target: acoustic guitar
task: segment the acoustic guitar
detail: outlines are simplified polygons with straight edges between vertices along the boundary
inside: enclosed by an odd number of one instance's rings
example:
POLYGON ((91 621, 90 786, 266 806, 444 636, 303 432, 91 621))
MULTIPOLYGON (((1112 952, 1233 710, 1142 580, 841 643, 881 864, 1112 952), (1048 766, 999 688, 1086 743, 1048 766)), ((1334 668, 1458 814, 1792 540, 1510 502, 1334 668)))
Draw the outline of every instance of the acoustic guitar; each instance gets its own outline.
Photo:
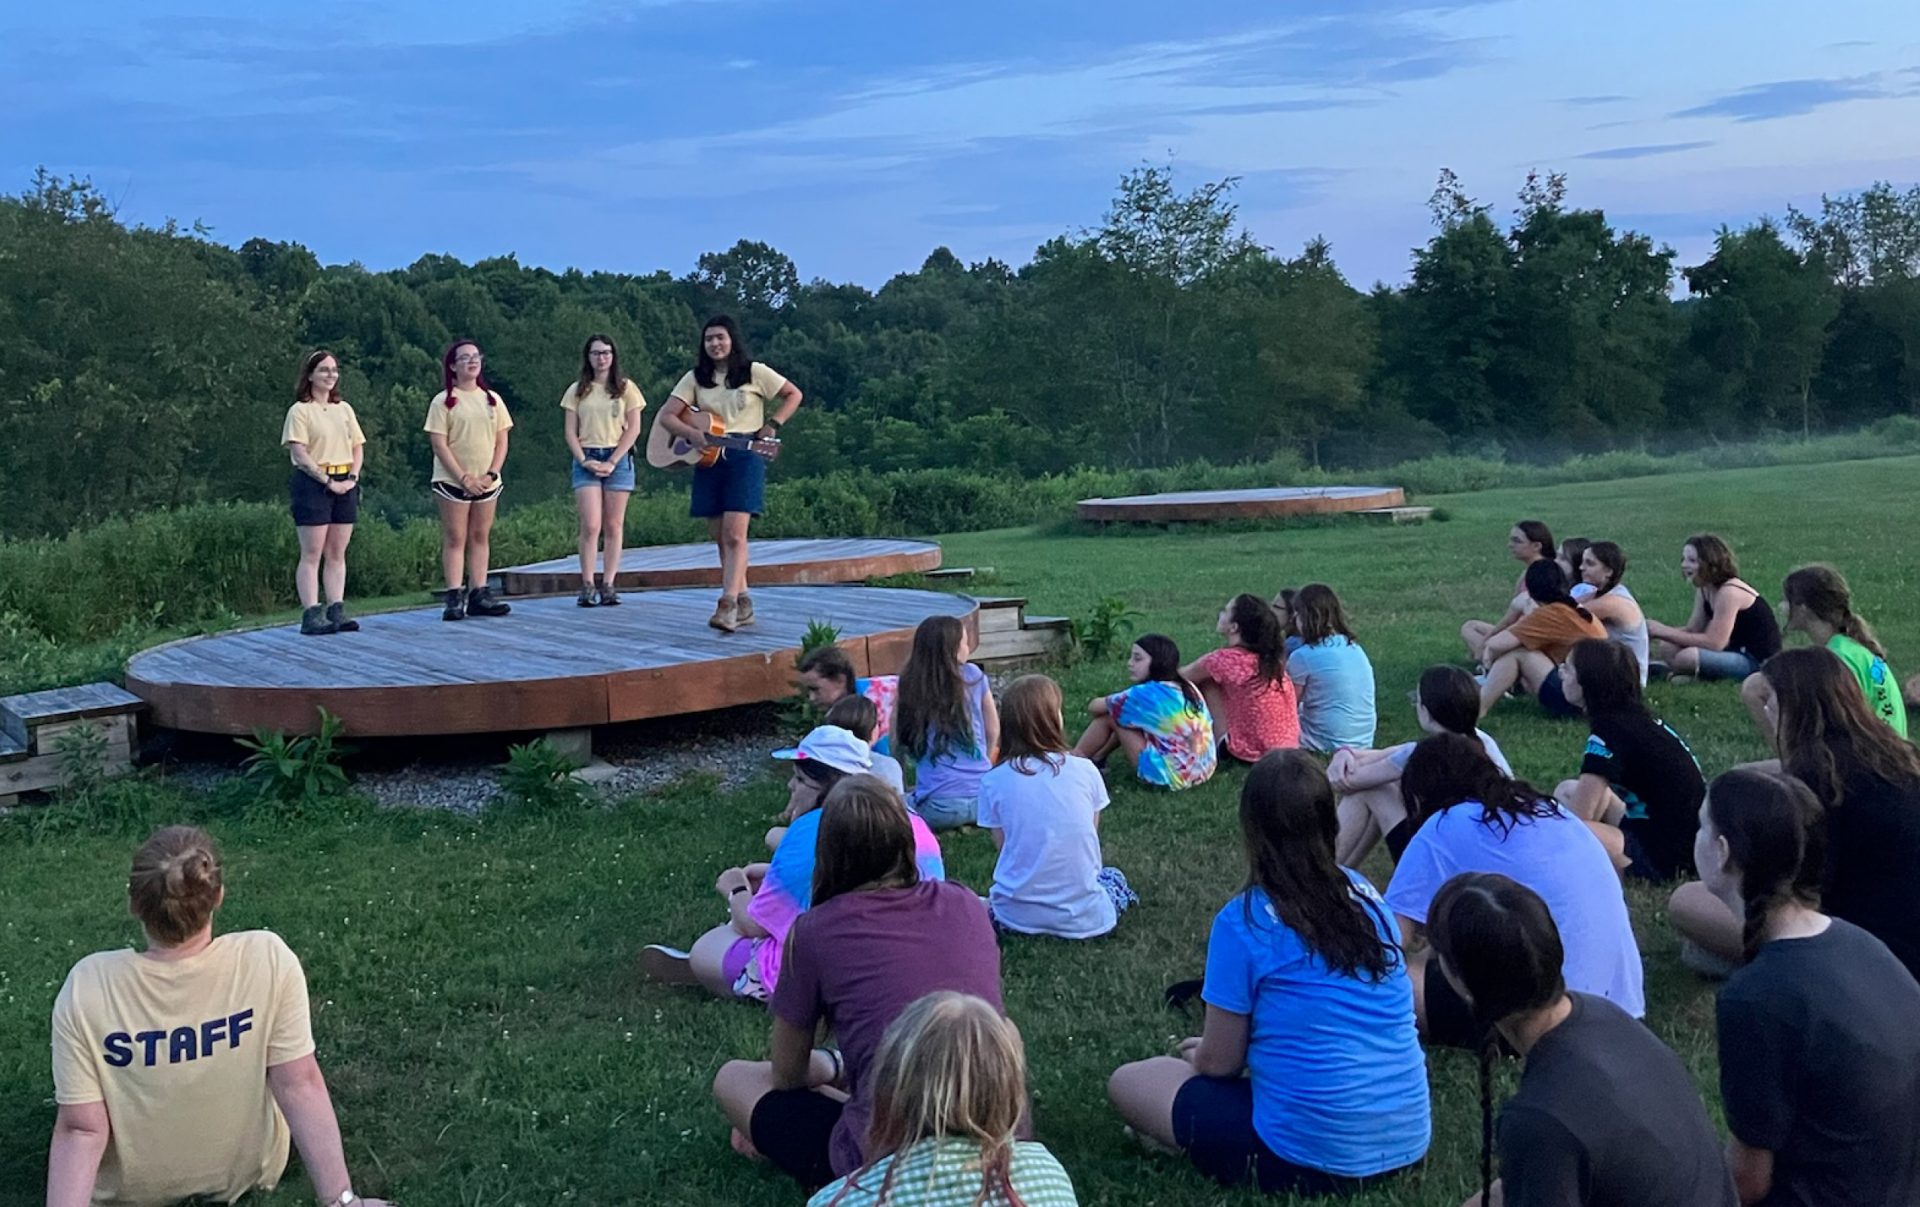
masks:
POLYGON ((781 441, 777 438, 762 438, 755 435, 726 433, 724 422, 716 415, 688 405, 683 414, 687 421, 695 426, 706 425, 708 442, 703 448, 670 431, 662 421, 667 408, 661 408, 650 429, 645 454, 647 463, 654 468, 709 467, 718 462, 724 452, 734 450, 746 452, 772 462, 780 453, 781 441))

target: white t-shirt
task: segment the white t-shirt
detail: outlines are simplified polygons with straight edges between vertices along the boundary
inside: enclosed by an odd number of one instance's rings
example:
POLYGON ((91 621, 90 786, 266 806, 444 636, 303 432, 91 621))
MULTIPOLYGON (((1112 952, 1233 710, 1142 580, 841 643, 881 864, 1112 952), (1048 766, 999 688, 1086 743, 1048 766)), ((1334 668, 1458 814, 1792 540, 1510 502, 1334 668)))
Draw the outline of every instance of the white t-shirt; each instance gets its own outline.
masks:
MULTIPOLYGON (((1513 778, 1513 771, 1494 739, 1484 731, 1476 728, 1475 735, 1480 741, 1489 758, 1506 777, 1513 778)), ((1403 775, 1416 743, 1403 743, 1389 751, 1389 761, 1403 775)))
POLYGON ((1086 758, 1068 754, 1055 766, 1038 759, 1003 763, 986 773, 980 782, 978 825, 1005 832, 989 898, 994 916, 1009 930, 1068 938, 1090 938, 1110 932, 1118 921, 1114 904, 1097 881, 1103 864, 1095 817, 1110 801, 1099 770, 1086 758))
POLYGON ((1568 989, 1603 996, 1634 1018, 1644 1017, 1643 970, 1619 876, 1602 844, 1586 823, 1557 809, 1549 816, 1513 822, 1505 829, 1484 823, 1479 802, 1463 802, 1433 816, 1416 832, 1397 866, 1384 898, 1390 911, 1424 925, 1433 896, 1448 879, 1463 872, 1503 873, 1541 896, 1560 932, 1564 950, 1563 975, 1568 989))
POLYGON ((906 791, 904 781, 903 769, 898 760, 889 755, 874 753, 871 756, 871 773, 891 786, 905 798, 906 791))

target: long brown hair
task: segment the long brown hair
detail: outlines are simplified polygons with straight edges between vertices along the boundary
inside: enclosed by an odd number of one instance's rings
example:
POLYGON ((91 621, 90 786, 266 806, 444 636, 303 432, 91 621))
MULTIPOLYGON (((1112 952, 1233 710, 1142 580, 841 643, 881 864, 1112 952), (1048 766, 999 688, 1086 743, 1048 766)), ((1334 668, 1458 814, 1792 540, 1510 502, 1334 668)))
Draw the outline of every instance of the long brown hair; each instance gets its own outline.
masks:
POLYGON ((1706 808, 1714 830, 1727 841, 1729 857, 1738 870, 1744 911, 1742 943, 1745 957, 1751 961, 1761 945, 1769 916, 1791 900, 1817 909, 1826 866, 1825 814, 1810 788, 1794 777, 1750 769, 1736 769, 1719 776, 1709 787, 1706 808))
POLYGON ((1258 674, 1262 680, 1278 686, 1285 673, 1285 631, 1271 604, 1250 593, 1240 593, 1227 604, 1228 618, 1238 628, 1240 644, 1256 656, 1258 674))
POLYGON ((909 814, 900 796, 887 783, 870 774, 846 775, 827 793, 821 807, 811 899, 814 909, 842 893, 870 889, 911 887, 919 882, 916 854, 916 841, 909 814))
POLYGON ((1019 1030, 983 998, 944 990, 918 999, 898 1015, 886 1030, 877 1053, 872 1080, 872 1118, 865 1146, 869 1164, 848 1177, 834 1204, 853 1192, 869 1190, 858 1183, 885 1156, 895 1157, 874 1193, 874 1202, 887 1203, 903 1154, 917 1143, 955 1138, 978 1147, 980 1182, 972 1207, 994 1203, 1021 1204, 1011 1176, 1016 1130, 1026 1106, 1026 1066, 1019 1030))
MULTIPOLYGON (((455 354, 463 347, 471 347, 478 353, 484 354, 478 343, 470 339, 457 339, 447 347, 442 357, 444 404, 448 410, 454 409, 458 402, 455 392, 457 378, 454 363, 455 354)), ((475 387, 485 392, 490 407, 497 406, 499 400, 485 380, 483 360, 481 370, 476 374, 475 387)))
POLYGON ((629 382, 621 372, 618 347, 610 337, 604 334, 596 333, 588 336, 583 344, 581 354, 581 368, 574 389, 574 399, 583 400, 589 395, 595 383, 595 373, 590 354, 591 345, 597 342, 606 344, 612 353, 609 369, 608 395, 617 401, 623 396, 629 382))
MULTIPOLYGON (((338 368, 338 357, 326 348, 316 348, 303 359, 295 392, 296 402, 314 401, 311 396, 312 387, 311 376, 321 361, 328 358, 335 359, 338 368)), ((330 389, 327 403, 339 403, 345 401, 339 390, 339 380, 337 376, 335 382, 330 389)))
POLYGON ((1032 674, 1020 677, 1008 686, 999 705, 1002 724, 1000 758, 1002 764, 1011 763, 1016 773, 1033 776, 1038 771, 1037 762, 1056 770, 1063 765, 1070 747, 1064 733, 1062 692, 1057 683, 1046 675, 1032 674))
POLYGON ((1868 623, 1852 611, 1850 588, 1841 573, 1830 566, 1815 564, 1795 569, 1784 579, 1782 595, 1789 607, 1798 606, 1805 608, 1820 620, 1867 649, 1876 657, 1886 659, 1886 652, 1868 623))
POLYGON ((1343 636, 1357 644, 1349 619, 1339 598, 1330 586, 1320 583, 1309 583, 1298 590, 1291 605, 1295 631, 1307 645, 1315 645, 1335 635, 1343 636))
POLYGON ((1700 533, 1689 537, 1683 544, 1694 548, 1698 566, 1694 585, 1711 590, 1740 576, 1737 561, 1728 543, 1716 534, 1700 533))
POLYGON ((1920 752, 1886 725, 1869 707, 1858 680, 1838 656, 1823 648, 1797 648, 1782 651, 1766 661, 1761 670, 1773 690, 1779 719, 1778 743, 1784 770, 1802 780, 1827 808, 1843 805, 1847 781, 1864 774, 1894 785, 1920 790, 1920 752))
POLYGON ((1296 749, 1279 749, 1264 754, 1247 775, 1240 797, 1239 821, 1250 872, 1241 898, 1250 928, 1266 925, 1252 890, 1259 889, 1274 919, 1294 931, 1306 948, 1332 972, 1373 982, 1384 981, 1401 963, 1400 950, 1381 932, 1388 926, 1384 905, 1361 891, 1333 854, 1338 828, 1336 797, 1321 763, 1310 754, 1296 749))
POLYGON ((909 659, 898 680, 895 720, 891 732, 894 745, 912 759, 981 754, 979 736, 974 731, 958 653, 965 629, 960 619, 949 616, 936 616, 923 619, 914 632, 909 659))
POLYGON ((135 852, 127 885, 130 910, 156 942, 169 946, 178 945, 207 926, 222 898, 223 878, 217 846, 207 832, 192 826, 168 826, 157 831, 135 852))

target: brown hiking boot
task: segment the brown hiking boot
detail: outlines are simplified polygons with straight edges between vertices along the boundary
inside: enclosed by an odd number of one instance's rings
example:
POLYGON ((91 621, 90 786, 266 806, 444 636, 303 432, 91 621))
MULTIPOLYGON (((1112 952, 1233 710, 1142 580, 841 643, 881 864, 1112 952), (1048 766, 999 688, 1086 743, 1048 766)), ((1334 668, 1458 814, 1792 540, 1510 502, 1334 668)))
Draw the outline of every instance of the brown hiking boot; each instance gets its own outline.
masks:
POLYGON ((713 614, 708 621, 709 626, 718 630, 730 633, 738 629, 737 606, 735 598, 730 596, 722 596, 713 614))
POLYGON ((736 614, 736 625, 743 626, 753 624, 755 619, 753 606, 750 595, 743 593, 737 597, 736 614))

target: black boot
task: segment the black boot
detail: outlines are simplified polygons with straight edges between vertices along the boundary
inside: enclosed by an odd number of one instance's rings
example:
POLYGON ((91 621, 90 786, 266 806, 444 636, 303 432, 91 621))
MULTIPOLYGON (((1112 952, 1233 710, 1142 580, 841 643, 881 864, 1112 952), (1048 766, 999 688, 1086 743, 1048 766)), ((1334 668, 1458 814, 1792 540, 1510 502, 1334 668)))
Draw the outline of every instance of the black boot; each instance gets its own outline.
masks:
POLYGON ((460 588, 455 587, 446 589, 445 596, 445 605, 443 613, 443 621, 456 621, 463 620, 466 615, 466 592, 460 588))
POLYGON ((602 606, 617 606, 621 604, 621 600, 614 583, 611 579, 604 579, 599 582, 597 593, 598 602, 602 606))
POLYGON ((335 602, 328 605, 326 611, 327 620, 333 625, 335 632, 357 632, 361 627, 357 621, 344 616, 344 602, 335 602))
POLYGON ((329 635, 336 631, 337 626, 325 613, 319 604, 304 609, 300 627, 301 635, 329 635))
POLYGON ((596 607, 598 602, 594 588, 590 586, 582 585, 577 598, 577 607, 596 607))
POLYGON ((469 616, 478 617, 494 617, 505 616, 511 612, 511 606, 497 600, 492 596, 490 588, 484 586, 470 589, 467 593, 466 611, 469 616))

